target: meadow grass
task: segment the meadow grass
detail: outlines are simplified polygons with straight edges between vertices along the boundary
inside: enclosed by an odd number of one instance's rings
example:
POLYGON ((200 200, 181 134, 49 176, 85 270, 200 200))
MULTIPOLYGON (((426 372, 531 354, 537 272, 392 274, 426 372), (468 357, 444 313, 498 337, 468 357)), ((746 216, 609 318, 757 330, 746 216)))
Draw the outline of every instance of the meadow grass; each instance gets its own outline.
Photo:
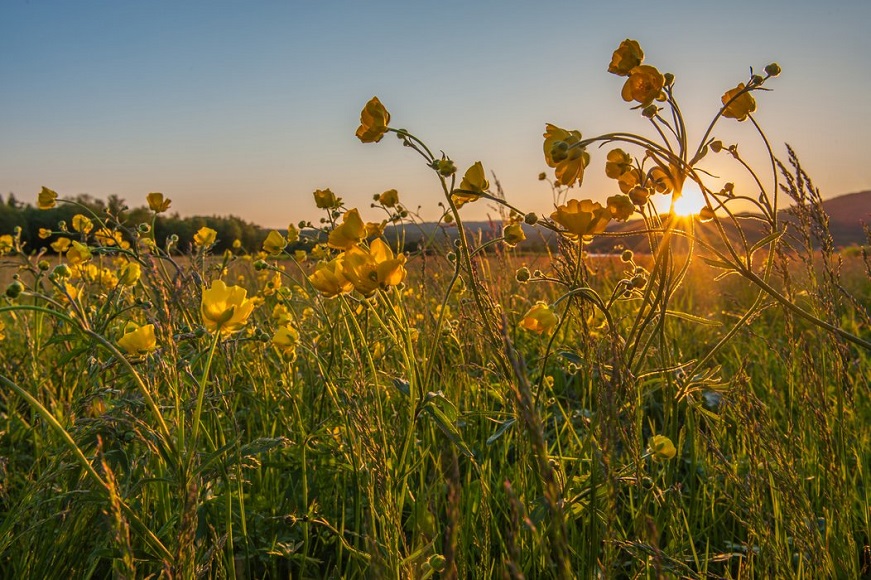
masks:
MULTIPOLYGON (((627 95, 637 100, 666 143, 665 147, 628 133, 589 138, 548 124, 544 156, 556 173, 551 219, 522 213, 491 189, 479 161, 457 182, 456 167, 406 130, 389 128, 390 117, 377 98, 366 104, 357 136, 373 143, 390 133, 426 160, 444 193, 442 221, 455 223, 455 237, 431 235, 417 253, 402 254, 380 235, 384 224, 368 223, 327 189, 313 193, 325 216, 319 226, 269 233, 260 252, 213 255, 216 231, 200 228, 188 253, 171 237, 158 246, 149 223, 129 223, 122 212, 82 213, 53 233, 61 258, 29 253, 18 232, 0 234, 0 259, 8 281, 0 309, 0 577, 326 578, 855 578, 871 574, 871 396, 871 263, 866 253, 839 254, 833 247, 820 197, 791 152, 786 168, 771 155, 774 185, 753 199, 707 188, 697 163, 710 150, 729 152, 763 185, 737 152, 708 136, 719 118, 746 119, 756 108, 750 93, 780 71, 774 64, 729 92, 695 155, 687 147, 685 129, 669 85, 627 39, 615 54, 612 73, 645 76, 627 95), (565 198, 587 163, 586 146, 620 140, 645 147, 643 161, 613 149, 605 170, 630 191, 601 203, 565 198), (586 241, 637 212, 643 217, 649 255, 589 256, 586 241), (718 237, 696 236, 694 219, 656 213, 649 196, 679 193, 683 179, 697 180, 708 203, 697 219, 713 220, 718 237), (460 207, 483 198, 505 210, 502 237, 476 240, 463 226, 460 207), (523 254, 521 222, 552 230, 560 239, 558 250, 546 255, 523 254), (755 203, 768 235, 751 243, 732 208, 735 201, 755 203), (675 112, 671 125, 647 101, 660 96, 675 112), (777 195, 787 198, 794 221, 784 226, 777 195), (303 237, 308 252, 287 251, 303 237)), ((414 218, 391 189, 374 199, 392 223, 414 228, 414 218)), ((44 188, 37 201, 42 209, 58 204, 57 193, 44 188)), ((154 217, 170 202, 155 192, 147 198, 154 217)))

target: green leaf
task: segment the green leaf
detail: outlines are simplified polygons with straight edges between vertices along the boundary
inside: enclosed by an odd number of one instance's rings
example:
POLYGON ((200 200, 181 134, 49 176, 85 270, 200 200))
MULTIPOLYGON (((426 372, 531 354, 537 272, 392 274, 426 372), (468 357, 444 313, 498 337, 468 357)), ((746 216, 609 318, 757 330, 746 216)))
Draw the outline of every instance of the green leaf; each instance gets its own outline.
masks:
POLYGON ((512 418, 500 424, 500 425, 496 432, 487 439, 486 443, 488 446, 494 443, 506 432, 516 423, 516 419, 512 418))
POLYGON ((464 441, 455 423, 458 415, 456 407, 439 392, 435 393, 429 392, 423 408, 435 422, 437 426, 462 453, 471 459, 474 459, 474 454, 464 441))

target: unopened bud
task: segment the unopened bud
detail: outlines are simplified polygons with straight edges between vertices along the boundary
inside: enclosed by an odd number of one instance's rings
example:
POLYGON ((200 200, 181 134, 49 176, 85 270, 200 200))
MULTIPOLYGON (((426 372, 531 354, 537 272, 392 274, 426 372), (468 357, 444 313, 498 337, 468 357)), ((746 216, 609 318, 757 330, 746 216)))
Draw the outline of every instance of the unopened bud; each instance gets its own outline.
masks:
POLYGON ((524 216, 524 222, 528 225, 535 225, 539 219, 536 213, 532 212, 528 213, 524 216))
POLYGON ((5 293, 8 298, 14 299, 18 297, 25 289, 24 285, 20 282, 16 280, 7 286, 5 293))
POLYGON ((781 74, 782 70, 778 63, 771 63, 764 68, 764 72, 771 77, 776 77, 781 74))

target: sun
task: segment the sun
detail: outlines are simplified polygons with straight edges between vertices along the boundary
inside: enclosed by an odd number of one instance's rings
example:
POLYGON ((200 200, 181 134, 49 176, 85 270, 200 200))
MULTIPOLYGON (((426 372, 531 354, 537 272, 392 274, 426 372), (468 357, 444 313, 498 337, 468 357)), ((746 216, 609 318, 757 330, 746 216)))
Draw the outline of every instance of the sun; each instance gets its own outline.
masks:
POLYGON ((674 201, 673 210, 676 215, 686 217, 698 214, 701 209, 706 205, 705 199, 697 183, 688 179, 683 185, 681 197, 674 201))

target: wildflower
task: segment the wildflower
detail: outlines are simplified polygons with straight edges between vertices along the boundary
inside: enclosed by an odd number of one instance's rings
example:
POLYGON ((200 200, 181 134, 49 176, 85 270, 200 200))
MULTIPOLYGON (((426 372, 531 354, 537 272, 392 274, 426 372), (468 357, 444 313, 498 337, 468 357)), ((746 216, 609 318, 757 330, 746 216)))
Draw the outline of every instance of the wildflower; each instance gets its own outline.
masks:
POLYGON ((201 247, 206 247, 215 243, 217 234, 215 230, 204 226, 199 229, 194 236, 193 240, 195 244, 201 247))
POLYGON ((582 135, 578 130, 568 131, 551 124, 546 124, 543 148, 546 162, 549 167, 555 168, 556 182, 562 185, 571 187, 576 181, 581 186, 585 166, 589 163, 589 156, 585 149, 576 145, 582 140, 582 135))
POLYGON ((299 230, 293 224, 289 224, 287 229, 287 233, 285 237, 288 244, 293 244, 299 240, 299 230))
POLYGON ((611 62, 608 68, 608 72, 620 76, 626 76, 630 74, 630 71, 641 64, 644 58, 644 54, 638 42, 634 40, 626 39, 620 45, 613 53, 611 62))
POLYGON ((52 231, 48 229, 44 228, 39 228, 38 233, 38 237, 41 239, 47 239, 52 236, 52 231))
POLYGON ((72 226, 73 230, 80 233, 85 234, 89 233, 93 228, 93 223, 90 219, 85 216, 81 214, 76 214, 72 219, 72 226))
POLYGON ((565 205, 558 206, 557 210, 551 214, 551 219, 563 226, 570 236, 588 239, 594 235, 603 232, 611 218, 611 213, 609 209, 596 202, 587 199, 579 201, 575 199, 569 199, 565 205))
POLYGON ((551 307, 551 306, 543 302, 538 302, 526 313, 520 324, 521 327, 537 334, 550 334, 555 328, 559 321, 558 317, 551 307))
POLYGON ((86 262, 91 259, 92 255, 89 247, 74 240, 67 252, 66 257, 70 264, 74 266, 86 262))
POLYGON ((329 235, 327 244, 331 247, 342 250, 346 249, 360 241, 366 236, 366 227, 359 214, 357 208, 347 211, 343 216, 343 223, 332 230, 329 235))
POLYGON ((12 236, 8 234, 0 236, 0 256, 4 255, 12 251, 14 241, 12 236))
POLYGON ((459 187, 452 192, 452 198, 458 209, 466 203, 473 202, 479 198, 479 194, 489 189, 489 183, 486 178, 482 163, 477 161, 466 171, 459 187))
POLYGON ((139 279, 141 275, 141 267, 139 263, 135 262, 128 262, 119 270, 118 279, 118 283, 125 286, 133 286, 139 279))
POLYGON ((378 197, 378 202, 385 207, 389 208, 393 208, 399 201, 398 193, 396 189, 391 189, 381 193, 378 197))
POLYGON ((705 206, 700 209, 698 215, 699 221, 703 223, 709 222, 713 220, 715 216, 714 210, 710 206, 705 206))
POLYGON ((404 280, 406 273, 404 266, 406 259, 403 253, 395 256, 388 244, 379 239, 375 239, 367 250, 358 245, 353 246, 346 251, 342 267, 342 271, 346 279, 350 281, 354 288, 360 293, 368 296, 377 290, 398 285, 404 280))
POLYGON ((384 220, 380 223, 366 222, 365 227, 366 232, 365 237, 368 238, 378 237, 382 236, 388 221, 384 220))
POLYGON ((526 239, 526 236, 520 223, 518 222, 513 222, 503 227, 503 240, 507 246, 513 247, 526 239))
POLYGON ((298 332, 292 327, 287 325, 278 327, 272 338, 272 344, 287 357, 291 358, 294 357, 296 347, 299 341, 299 337, 298 332))
POLYGON ((742 93, 745 89, 744 83, 740 83, 737 87, 726 92, 721 98, 721 100, 724 106, 723 117, 729 118, 733 118, 740 122, 746 120, 749 114, 756 111, 756 103, 752 94, 748 91, 742 93))
POLYGON ((340 199, 328 188, 323 190, 315 190, 313 194, 315 201, 317 207, 321 209, 331 209, 339 206, 340 199))
POLYGON ((649 189, 641 186, 636 186, 631 189, 628 194, 630 199, 635 205, 642 206, 646 204, 651 193, 649 189))
POLYGON ((209 332, 219 331, 223 334, 229 334, 242 329, 252 312, 255 305, 253 301, 247 299, 247 291, 239 286, 228 286, 221 280, 214 280, 210 289, 204 290, 202 295, 201 312, 204 325, 209 332))
POLYGON ((118 345, 129 355, 134 356, 146 354, 156 349, 157 344, 153 324, 148 324, 140 327, 130 322, 126 330, 124 335, 118 339, 118 345))
POLYGON ((272 314, 272 318, 280 325, 288 325, 291 321, 291 317, 290 312, 287 307, 283 304, 278 303, 273 309, 272 314))
POLYGON ((296 250, 293 255, 294 259, 298 262, 302 262, 306 260, 307 256, 307 254, 305 250, 296 250))
POLYGON ((277 271, 274 271, 271 277, 265 282, 264 287, 262 291, 263 295, 268 296, 272 295, 282 287, 282 283, 281 272, 277 271))
POLYGON ((633 68, 629 73, 629 77, 624 84, 622 91, 622 97, 626 102, 635 101, 645 106, 650 104, 655 99, 663 101, 662 90, 665 81, 664 77, 655 67, 647 65, 640 65, 633 68))
POLYGON ((607 207, 610 212, 612 218, 618 221, 626 221, 634 212, 634 206, 632 201, 628 195, 616 195, 607 198, 607 207))
POLYGON ((283 251, 287 244, 285 238, 277 231, 271 230, 262 244, 263 250, 274 256, 278 255, 283 251))
POLYGON ((676 454, 676 449, 672 441, 668 437, 661 435, 655 435, 648 441, 648 449, 652 456, 656 460, 668 460, 673 458, 676 454))
POLYGON ((37 207, 42 210, 51 209, 57 205, 56 201, 58 196, 56 192, 43 186, 41 192, 38 194, 37 207))
POLYGON ((667 194, 675 190, 675 178, 673 178, 671 174, 661 167, 655 166, 648 172, 647 181, 647 185, 658 193, 667 194))
POLYGON ((373 97, 365 106, 361 113, 361 124, 356 132, 356 136, 364 143, 370 143, 379 142, 387 131, 390 120, 390 114, 377 97, 373 97))
POLYGON ((344 255, 341 255, 328 262, 319 262, 314 271, 308 278, 313 287, 328 298, 333 297, 353 289, 353 284, 343 275, 343 261, 344 255))
POLYGON ((616 148, 609 152, 606 159, 605 172, 608 177, 614 179, 618 179, 624 174, 632 170, 632 157, 620 148, 616 148))
POLYGON ((158 192, 152 192, 147 195, 147 202, 150 209, 156 213, 162 213, 167 211, 171 203, 171 199, 165 198, 163 194, 158 192))

